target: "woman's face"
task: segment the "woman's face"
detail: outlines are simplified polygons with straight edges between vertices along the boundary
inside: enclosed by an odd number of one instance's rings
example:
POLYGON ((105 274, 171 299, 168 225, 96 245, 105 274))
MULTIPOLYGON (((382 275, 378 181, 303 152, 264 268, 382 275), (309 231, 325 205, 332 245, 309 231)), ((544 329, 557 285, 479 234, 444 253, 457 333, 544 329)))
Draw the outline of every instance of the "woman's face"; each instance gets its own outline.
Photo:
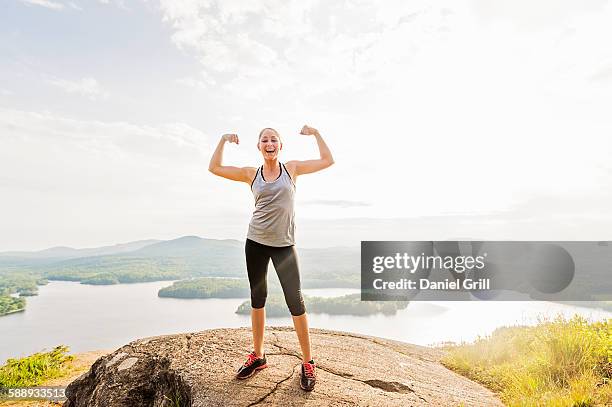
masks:
POLYGON ((261 134, 258 144, 258 148, 261 152, 264 159, 267 160, 271 160, 275 159, 282 148, 282 144, 278 135, 275 131, 267 129, 261 134))

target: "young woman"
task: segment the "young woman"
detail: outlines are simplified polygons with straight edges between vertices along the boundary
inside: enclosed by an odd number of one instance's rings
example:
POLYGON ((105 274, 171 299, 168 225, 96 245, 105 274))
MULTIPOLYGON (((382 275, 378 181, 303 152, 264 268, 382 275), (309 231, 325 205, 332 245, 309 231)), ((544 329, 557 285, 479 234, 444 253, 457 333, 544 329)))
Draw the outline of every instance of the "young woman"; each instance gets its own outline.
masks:
POLYGON ((295 185, 298 176, 318 171, 331 166, 334 162, 330 151, 317 129, 304 125, 300 133, 304 135, 315 137, 321 158, 313 160, 279 162, 278 157, 283 145, 277 131, 271 128, 264 128, 259 134, 257 146, 263 157, 263 165, 258 168, 225 166, 221 163, 225 142, 240 144, 237 134, 224 134, 211 158, 209 169, 213 174, 232 180, 249 184, 255 199, 255 208, 249 226, 245 247, 246 262, 251 294, 251 320, 254 349, 237 372, 237 377, 243 379, 251 376, 258 370, 268 367, 263 347, 265 320, 265 303, 267 295, 267 285, 266 280, 268 264, 271 258, 281 284, 285 299, 291 314, 300 345, 303 359, 300 382, 302 389, 309 391, 313 389, 316 381, 315 364, 311 354, 307 317, 302 296, 297 253, 295 248, 294 231, 294 207, 295 185))

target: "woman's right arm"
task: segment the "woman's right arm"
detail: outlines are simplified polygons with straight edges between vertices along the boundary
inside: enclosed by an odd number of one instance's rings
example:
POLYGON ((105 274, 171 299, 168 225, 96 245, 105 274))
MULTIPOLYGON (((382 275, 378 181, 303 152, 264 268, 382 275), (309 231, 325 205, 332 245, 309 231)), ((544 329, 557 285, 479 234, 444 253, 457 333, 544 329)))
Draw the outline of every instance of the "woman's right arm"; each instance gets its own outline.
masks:
POLYGON ((239 144, 239 140, 237 134, 224 134, 221 138, 214 152, 209 165, 209 171, 216 175, 232 180, 244 182, 250 184, 255 176, 256 172, 256 168, 248 167, 222 166, 223 149, 226 142, 239 144))

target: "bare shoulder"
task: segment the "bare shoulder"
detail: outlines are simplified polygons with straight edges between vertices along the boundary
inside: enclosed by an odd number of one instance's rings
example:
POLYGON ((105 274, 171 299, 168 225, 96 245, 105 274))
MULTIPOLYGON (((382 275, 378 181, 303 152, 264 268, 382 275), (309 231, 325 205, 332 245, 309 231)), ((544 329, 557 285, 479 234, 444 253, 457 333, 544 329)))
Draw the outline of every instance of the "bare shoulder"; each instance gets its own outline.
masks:
POLYGON ((255 167, 243 167, 242 169, 244 172, 249 184, 252 182, 255 177, 257 172, 257 168, 255 167))
POLYGON ((285 162, 285 166, 287 170, 287 171, 293 180, 295 180, 297 171, 298 160, 291 160, 293 161, 289 161, 285 162))

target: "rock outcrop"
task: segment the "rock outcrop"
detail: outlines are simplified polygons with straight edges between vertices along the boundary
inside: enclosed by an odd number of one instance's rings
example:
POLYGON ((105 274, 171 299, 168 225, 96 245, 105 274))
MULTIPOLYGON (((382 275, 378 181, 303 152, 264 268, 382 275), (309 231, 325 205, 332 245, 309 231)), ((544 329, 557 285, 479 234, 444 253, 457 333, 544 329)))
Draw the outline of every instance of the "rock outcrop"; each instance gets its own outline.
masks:
POLYGON ((247 406, 262 405, 295 406, 461 406, 503 406, 494 394, 480 385, 447 369, 438 362, 442 354, 439 350, 369 336, 319 329, 310 329, 313 354, 317 363, 317 383, 315 391, 308 393, 299 388, 300 365, 299 344, 292 327, 266 327, 265 346, 269 367, 244 380, 236 380, 233 375, 252 348, 251 332, 248 328, 210 330, 200 332, 152 337, 134 341, 97 360, 91 368, 68 386, 65 407, 162 406, 247 406))

